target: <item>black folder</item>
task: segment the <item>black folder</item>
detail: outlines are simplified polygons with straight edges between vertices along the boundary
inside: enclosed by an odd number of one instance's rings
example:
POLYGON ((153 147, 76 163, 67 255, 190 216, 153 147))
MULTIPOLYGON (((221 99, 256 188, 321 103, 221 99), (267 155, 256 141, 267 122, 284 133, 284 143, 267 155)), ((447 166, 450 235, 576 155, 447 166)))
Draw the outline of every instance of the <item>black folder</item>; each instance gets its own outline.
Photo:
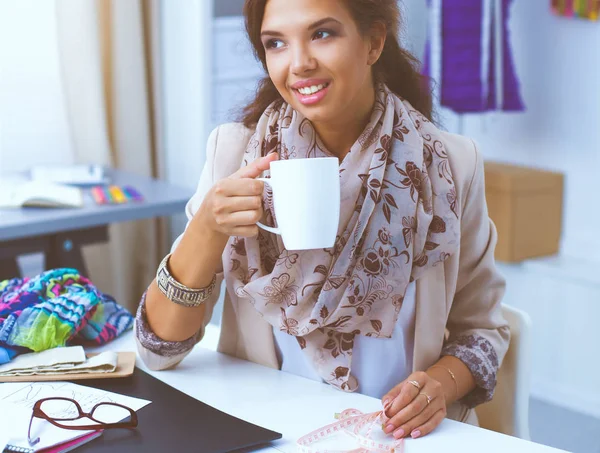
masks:
POLYGON ((135 430, 113 429, 105 430, 102 436, 77 448, 77 453, 133 453, 137 452, 152 453, 165 453, 177 451, 204 453, 224 453, 251 447, 257 447, 281 438, 281 434, 255 425, 229 415, 189 396, 137 368, 131 377, 80 381, 76 383, 129 396, 146 399, 153 402, 137 412, 139 424, 135 430))

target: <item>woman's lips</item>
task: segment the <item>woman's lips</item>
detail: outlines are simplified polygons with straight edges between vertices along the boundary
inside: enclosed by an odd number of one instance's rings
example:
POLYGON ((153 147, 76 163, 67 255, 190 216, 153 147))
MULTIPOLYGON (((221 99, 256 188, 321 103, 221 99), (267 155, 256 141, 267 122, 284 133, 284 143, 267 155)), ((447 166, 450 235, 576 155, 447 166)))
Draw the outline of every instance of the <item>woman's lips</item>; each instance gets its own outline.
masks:
POLYGON ((311 87, 299 88, 293 88, 294 93, 300 102, 304 105, 312 105, 316 104, 324 99, 328 92, 331 85, 328 81, 321 89, 313 93, 308 94, 305 90, 311 87), (301 93, 300 90, 305 91, 305 93, 301 93))

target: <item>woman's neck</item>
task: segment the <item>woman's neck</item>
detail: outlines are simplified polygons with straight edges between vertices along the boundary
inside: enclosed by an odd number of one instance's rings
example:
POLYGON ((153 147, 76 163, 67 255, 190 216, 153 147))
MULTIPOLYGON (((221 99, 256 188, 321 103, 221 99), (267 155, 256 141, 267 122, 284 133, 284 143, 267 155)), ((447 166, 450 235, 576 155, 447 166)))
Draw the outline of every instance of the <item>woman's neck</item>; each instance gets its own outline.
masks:
POLYGON ((357 100, 358 107, 352 111, 346 116, 333 123, 315 123, 314 126, 317 133, 323 143, 329 152, 336 156, 342 161, 369 122, 375 99, 375 91, 372 89, 367 91, 364 96, 357 100))

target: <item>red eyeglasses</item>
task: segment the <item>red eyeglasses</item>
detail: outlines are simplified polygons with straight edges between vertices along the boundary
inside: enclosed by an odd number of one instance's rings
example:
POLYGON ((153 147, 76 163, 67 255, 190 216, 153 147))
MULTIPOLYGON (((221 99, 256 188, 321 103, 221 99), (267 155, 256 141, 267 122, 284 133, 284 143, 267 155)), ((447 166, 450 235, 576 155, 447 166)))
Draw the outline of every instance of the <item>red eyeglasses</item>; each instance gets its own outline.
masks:
POLYGON ((43 419, 60 428, 71 430, 102 430, 116 428, 135 429, 138 425, 137 413, 130 408, 117 403, 103 402, 96 404, 89 413, 84 412, 77 401, 62 397, 51 397, 38 400, 34 405, 28 429, 28 441, 31 446, 36 445, 40 440, 40 436, 32 440, 32 427, 34 418, 43 419), (84 424, 86 418, 92 421, 84 424), (121 420, 118 422, 112 422, 112 420, 121 420))

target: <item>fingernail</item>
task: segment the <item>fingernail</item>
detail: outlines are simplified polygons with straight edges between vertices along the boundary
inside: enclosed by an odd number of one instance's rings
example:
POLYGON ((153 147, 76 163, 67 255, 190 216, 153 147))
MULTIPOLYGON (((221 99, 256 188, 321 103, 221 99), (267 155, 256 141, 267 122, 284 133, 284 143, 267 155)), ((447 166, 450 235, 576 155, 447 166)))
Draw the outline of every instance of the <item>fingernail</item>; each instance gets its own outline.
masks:
POLYGON ((391 400, 389 398, 385 398, 387 399, 384 399, 382 404, 384 408, 388 405, 391 400))
POLYGON ((393 435, 396 439, 400 439, 400 438, 404 437, 405 433, 403 429, 401 428, 396 431, 395 431, 393 435))
POLYGON ((418 430, 416 430, 411 433, 411 437, 414 439, 419 437, 421 434, 422 433, 418 430))
POLYGON ((395 428, 393 424, 389 424, 385 427, 384 431, 388 434, 393 431, 394 427, 395 428))

